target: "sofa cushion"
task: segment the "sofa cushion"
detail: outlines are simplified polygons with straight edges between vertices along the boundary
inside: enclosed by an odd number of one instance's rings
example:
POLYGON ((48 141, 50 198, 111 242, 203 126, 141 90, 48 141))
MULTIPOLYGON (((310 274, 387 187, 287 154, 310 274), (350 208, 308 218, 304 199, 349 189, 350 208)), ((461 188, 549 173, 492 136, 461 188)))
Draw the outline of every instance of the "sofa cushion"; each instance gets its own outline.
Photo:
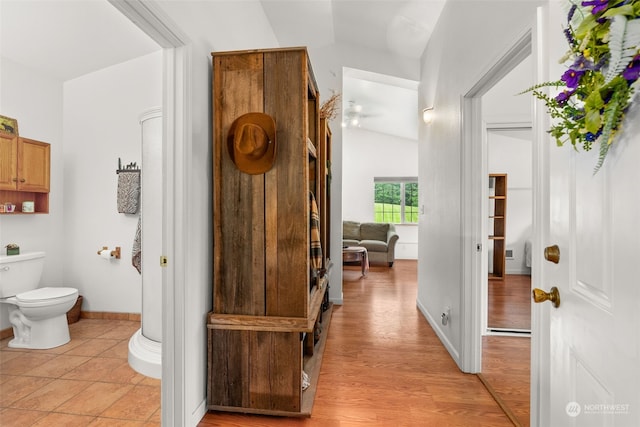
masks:
POLYGON ((366 248, 368 252, 387 252, 388 248, 386 242, 385 242, 378 240, 362 240, 359 244, 359 246, 364 247, 366 248))
MULTIPOLYGON (((348 240, 354 240, 358 241, 361 240, 360 223, 352 221, 343 221, 343 239, 348 240)), ((386 241, 386 236, 385 239, 386 241)))
POLYGON ((343 246, 358 246, 359 242, 360 242, 359 240, 349 239, 343 239, 343 246))
POLYGON ((387 242, 387 235, 389 227, 389 224, 385 223, 362 223, 360 227, 360 236, 361 240, 378 240, 383 242, 387 242))

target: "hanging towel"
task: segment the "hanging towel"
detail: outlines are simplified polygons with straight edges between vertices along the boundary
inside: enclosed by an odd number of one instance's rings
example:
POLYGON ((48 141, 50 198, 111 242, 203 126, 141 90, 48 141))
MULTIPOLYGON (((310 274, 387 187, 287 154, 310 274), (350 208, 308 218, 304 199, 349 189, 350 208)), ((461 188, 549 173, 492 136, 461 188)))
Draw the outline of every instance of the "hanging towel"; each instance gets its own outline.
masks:
POLYGON ((317 269, 322 268, 323 261, 322 258, 322 250, 320 238, 320 221, 317 204, 314 196, 312 192, 309 192, 310 202, 310 257, 311 267, 317 269))
POLYGON ((140 195, 140 171, 119 171, 118 176, 117 203, 118 213, 124 213, 135 214, 138 210, 140 195))
POLYGON ((139 217, 135 235, 133 243, 132 252, 132 264, 137 270, 141 275, 141 267, 142 269, 141 262, 141 218, 139 217))

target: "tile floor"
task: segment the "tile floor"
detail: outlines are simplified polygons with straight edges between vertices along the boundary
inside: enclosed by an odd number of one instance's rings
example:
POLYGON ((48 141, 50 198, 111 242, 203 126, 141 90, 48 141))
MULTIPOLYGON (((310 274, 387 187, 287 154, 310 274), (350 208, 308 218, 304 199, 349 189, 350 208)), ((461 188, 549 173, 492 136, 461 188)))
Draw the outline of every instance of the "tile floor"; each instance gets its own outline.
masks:
POLYGON ((34 350, 14 349, 8 347, 9 339, 0 340, 0 423, 1 427, 20 426, 93 426, 161 426, 160 393, 160 381, 137 373, 128 366, 128 340, 139 327, 140 322, 123 320, 82 319, 70 326, 71 341, 66 345, 46 350, 34 350))

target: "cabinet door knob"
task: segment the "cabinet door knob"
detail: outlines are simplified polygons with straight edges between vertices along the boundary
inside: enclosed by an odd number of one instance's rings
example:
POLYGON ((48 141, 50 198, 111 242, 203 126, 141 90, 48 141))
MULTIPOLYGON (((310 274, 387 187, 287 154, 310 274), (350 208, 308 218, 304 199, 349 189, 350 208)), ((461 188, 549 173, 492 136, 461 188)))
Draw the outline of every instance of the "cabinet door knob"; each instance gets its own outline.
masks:
POLYGON ((13 182, 17 182, 19 180, 17 178, 13 178, 12 180, 13 182))
POLYGON ((26 182, 26 179, 22 178, 21 177, 20 182, 26 182))

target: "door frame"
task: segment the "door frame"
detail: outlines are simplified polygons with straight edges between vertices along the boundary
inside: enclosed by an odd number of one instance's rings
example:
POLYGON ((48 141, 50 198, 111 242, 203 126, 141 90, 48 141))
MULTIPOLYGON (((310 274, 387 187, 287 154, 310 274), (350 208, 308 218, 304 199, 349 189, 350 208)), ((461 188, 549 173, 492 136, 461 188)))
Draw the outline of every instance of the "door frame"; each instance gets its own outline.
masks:
POLYGON ((162 287, 162 362, 161 419, 164 427, 193 425, 193 415, 186 408, 186 387, 185 364, 187 327, 185 323, 186 303, 186 288, 175 283, 185 283, 187 259, 187 224, 184 207, 189 206, 187 199, 187 159, 191 145, 190 116, 191 97, 188 88, 192 86, 189 65, 191 61, 190 41, 154 1, 132 0, 107 0, 112 5, 163 48, 163 88, 162 101, 163 121, 162 140, 163 176, 162 190, 163 218, 162 252, 170 262, 163 268, 162 287))
MULTIPOLYGON (((486 229, 482 215, 485 195, 487 142, 484 136, 484 124, 482 118, 481 97, 530 54, 534 70, 534 81, 543 81, 544 74, 543 33, 540 28, 542 12, 538 9, 536 17, 510 47, 478 78, 476 83, 462 97, 461 201, 463 218, 461 223, 463 275, 461 310, 463 318, 461 357, 462 371, 470 373, 480 373, 482 365, 482 300, 483 265, 488 261, 484 246, 486 229)), ((532 100, 534 106, 532 117, 533 140, 532 161, 533 211, 532 258, 532 286, 537 286, 541 273, 539 255, 543 234, 544 213, 547 206, 544 201, 545 184, 548 188, 546 153, 548 149, 544 139, 546 126, 540 105, 532 100)), ((543 316, 534 315, 532 319, 531 368, 531 396, 530 403, 531 425, 543 425, 539 421, 547 384, 540 381, 540 371, 544 370, 543 351, 548 345, 548 334, 544 337, 545 326, 543 316)))
MULTIPOLYGON (((543 101, 535 100, 533 111, 533 197, 533 226, 534 232, 532 238, 532 288, 537 287, 546 288, 543 264, 543 249, 548 243, 550 216, 550 202, 549 198, 550 180, 549 155, 552 144, 549 137, 550 119, 543 101)), ((532 310, 531 330, 530 419, 531 425, 550 425, 550 386, 549 382, 550 362, 550 316, 551 304, 532 310)), ((548 51, 549 17, 549 6, 537 7, 536 20, 533 30, 533 46, 534 81, 539 82, 549 81, 550 57, 544 53, 548 51)))
POLYGON ((461 357, 464 372, 476 373, 481 371, 482 329, 482 272, 488 270, 483 267, 487 256, 483 247, 485 240, 486 229, 483 212, 487 168, 485 160, 487 156, 487 143, 484 133, 481 100, 482 96, 532 52, 532 28, 528 28, 517 40, 490 68, 462 98, 462 154, 461 158, 462 206, 463 287, 461 307, 464 315, 463 324, 463 335, 461 357))

